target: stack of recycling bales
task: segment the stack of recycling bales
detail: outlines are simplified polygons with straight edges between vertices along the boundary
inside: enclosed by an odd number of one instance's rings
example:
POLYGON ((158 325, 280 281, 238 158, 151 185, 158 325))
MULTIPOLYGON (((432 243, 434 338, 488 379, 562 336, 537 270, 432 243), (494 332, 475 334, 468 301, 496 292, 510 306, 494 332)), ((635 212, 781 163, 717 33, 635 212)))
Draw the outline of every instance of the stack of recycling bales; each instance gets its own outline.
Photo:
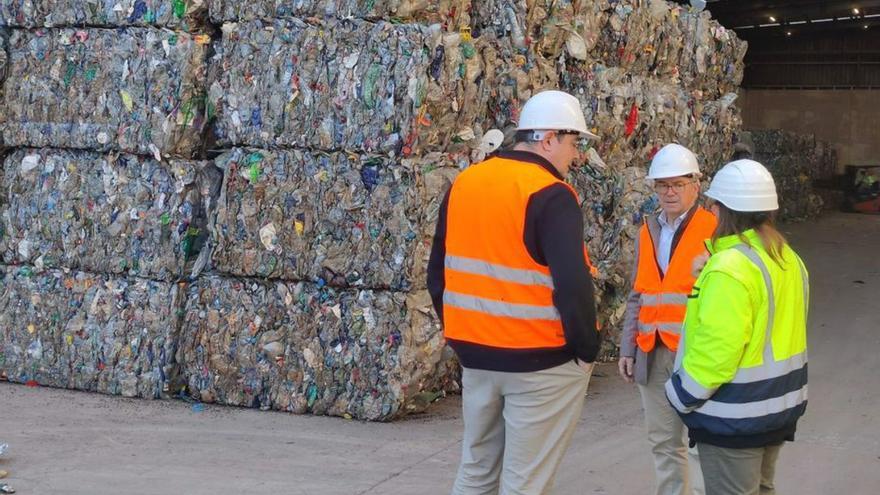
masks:
POLYGON ((3 159, 0 248, 2 281, 0 288, 0 371, 11 381, 149 398, 170 395, 180 367, 176 357, 180 339, 180 310, 183 292, 177 282, 207 238, 207 219, 221 179, 208 162, 195 160, 201 148, 204 125, 206 59, 211 37, 190 28, 206 11, 195 2, 137 2, 0 1, 0 20, 3 24, 5 65, 2 95, 2 143, 9 149, 3 159))
POLYGON ((652 153, 671 140, 693 147, 710 172, 726 157, 740 123, 734 96, 741 77, 745 44, 702 14, 659 0, 548 2, 446 0, 442 1, 150 1, 22 2, 0 0, 0 20, 10 27, 9 69, 23 78, 5 83, 2 135, 9 153, 4 170, 2 255, 6 273, 2 304, 35 314, 32 328, 21 315, 0 328, 1 367, 12 380, 152 397, 176 392, 178 384, 199 401, 385 421, 411 410, 431 390, 454 388, 457 366, 446 348, 426 290, 425 269, 441 198, 458 171, 486 155, 485 132, 498 127, 510 137, 522 103, 541 88, 561 88, 576 94, 600 138, 571 176, 586 214, 585 238, 599 268, 600 310, 611 353, 629 282, 632 243, 643 216, 657 207, 643 179, 652 153), (118 318, 107 302, 113 298, 120 309, 142 310, 144 321, 118 318))
POLYGON ((812 134, 802 134, 774 129, 760 129, 740 132, 738 139, 753 151, 753 158, 765 165, 773 174, 780 196, 780 218, 784 220, 802 220, 817 217, 824 209, 824 200, 814 186, 815 181, 828 181, 836 174, 837 168, 836 153, 831 145, 818 139, 812 134))
MULTIPOLYGON (((600 272, 598 280, 600 317, 606 330, 607 352, 613 353, 630 283, 634 242, 643 217, 659 207, 644 179, 652 154, 668 142, 680 142, 696 153, 708 178, 728 157, 742 121, 734 104, 744 68, 743 61, 747 45, 712 19, 708 12, 697 12, 663 1, 637 1, 537 2, 527 10, 520 3, 500 0, 479 3, 475 23, 485 30, 508 36, 535 50, 540 57, 556 62, 558 85, 579 97, 588 120, 601 137, 582 165, 572 173, 571 181, 582 195, 588 245, 600 272)), ((506 127, 515 121, 515 114, 495 123, 506 127)))

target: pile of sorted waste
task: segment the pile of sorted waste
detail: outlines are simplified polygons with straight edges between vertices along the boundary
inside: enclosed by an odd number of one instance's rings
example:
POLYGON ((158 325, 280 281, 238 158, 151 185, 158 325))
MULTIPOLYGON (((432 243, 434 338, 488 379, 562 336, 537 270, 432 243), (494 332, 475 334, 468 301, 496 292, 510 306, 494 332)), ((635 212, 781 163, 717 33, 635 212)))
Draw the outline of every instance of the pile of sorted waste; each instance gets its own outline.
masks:
POLYGON ((599 271, 596 283, 607 354, 612 354, 629 284, 633 244, 641 220, 658 206, 643 178, 654 152, 673 140, 694 149, 709 174, 728 158, 741 123, 735 101, 747 45, 703 12, 662 0, 486 1, 201 0, 35 1, 0 0, 0 134, 5 153, 0 200, 0 306, 0 372, 13 381, 142 397, 185 396, 206 402, 384 421, 413 410, 429 391, 456 389, 457 364, 445 343, 425 288, 425 269, 440 200, 458 172, 491 151, 489 130, 500 129, 510 141, 521 104, 541 89, 561 88, 577 96, 598 139, 569 178, 581 196, 586 222, 584 236, 599 271))
POLYGON ((828 181, 836 175, 838 165, 836 152, 830 144, 818 139, 813 135, 773 129, 759 129, 740 132, 737 138, 752 155, 754 159, 764 164, 773 175, 779 192, 780 206, 779 217, 783 220, 801 220, 815 217, 822 213, 825 206, 824 193, 813 186, 816 181, 828 181))

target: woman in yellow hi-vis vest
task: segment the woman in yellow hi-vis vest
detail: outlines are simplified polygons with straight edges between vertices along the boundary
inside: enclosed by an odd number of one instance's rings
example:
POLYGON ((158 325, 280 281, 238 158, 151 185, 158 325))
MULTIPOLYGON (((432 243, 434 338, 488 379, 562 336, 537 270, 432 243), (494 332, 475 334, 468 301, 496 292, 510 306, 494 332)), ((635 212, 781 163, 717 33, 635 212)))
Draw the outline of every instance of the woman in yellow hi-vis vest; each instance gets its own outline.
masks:
POLYGON ((773 225, 773 213, 779 207, 772 175, 761 164, 751 160, 739 160, 726 165, 715 176, 706 195, 714 201, 710 208, 718 218, 718 229, 707 246, 711 254, 689 297, 682 339, 677 354, 674 374, 666 384, 667 397, 688 427, 691 442, 697 445, 707 495, 768 495, 774 493, 775 465, 782 443, 793 440, 798 419, 804 413, 807 402, 807 353, 806 330, 808 298, 808 278, 804 264, 773 225))

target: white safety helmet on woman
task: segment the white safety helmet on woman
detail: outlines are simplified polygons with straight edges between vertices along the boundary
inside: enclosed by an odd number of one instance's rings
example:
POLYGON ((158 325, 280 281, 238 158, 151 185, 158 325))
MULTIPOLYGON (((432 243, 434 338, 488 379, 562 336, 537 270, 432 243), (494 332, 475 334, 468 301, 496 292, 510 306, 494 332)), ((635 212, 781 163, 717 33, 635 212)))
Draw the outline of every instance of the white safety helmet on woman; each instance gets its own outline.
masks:
POLYGON ((712 180, 706 196, 721 203, 731 210, 739 212, 759 212, 774 211, 779 209, 778 198, 774 180, 769 171, 761 164, 752 160, 744 159, 731 162, 718 171, 712 180))

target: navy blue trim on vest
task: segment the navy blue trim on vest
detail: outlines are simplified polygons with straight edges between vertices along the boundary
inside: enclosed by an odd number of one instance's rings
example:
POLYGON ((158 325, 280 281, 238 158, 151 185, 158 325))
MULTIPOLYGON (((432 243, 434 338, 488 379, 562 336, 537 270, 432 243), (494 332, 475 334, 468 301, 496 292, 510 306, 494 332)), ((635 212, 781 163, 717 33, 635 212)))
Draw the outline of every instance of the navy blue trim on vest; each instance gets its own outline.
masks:
POLYGON ((748 383, 728 383, 723 385, 712 395, 711 400, 718 402, 731 403, 740 403, 753 402, 780 397, 802 388, 807 384, 807 364, 803 367, 784 376, 748 383))
POLYGON ((795 422, 781 429, 754 435, 746 435, 730 436, 716 435, 704 430, 690 428, 688 434, 691 446, 702 443, 727 448, 741 449, 750 448, 761 448, 773 445, 779 445, 786 441, 794 441, 797 427, 795 422))
POLYGON ((734 419, 714 417, 700 413, 699 410, 680 416, 685 424, 690 428, 706 430, 714 434, 723 436, 754 435, 782 429, 796 422, 805 412, 807 400, 799 405, 779 413, 753 418, 734 419))
POLYGON ((705 400, 696 398, 685 390, 681 383, 681 378, 678 373, 674 373, 670 379, 676 394, 679 400, 684 406, 689 408, 693 407, 697 407, 705 402, 705 400))

